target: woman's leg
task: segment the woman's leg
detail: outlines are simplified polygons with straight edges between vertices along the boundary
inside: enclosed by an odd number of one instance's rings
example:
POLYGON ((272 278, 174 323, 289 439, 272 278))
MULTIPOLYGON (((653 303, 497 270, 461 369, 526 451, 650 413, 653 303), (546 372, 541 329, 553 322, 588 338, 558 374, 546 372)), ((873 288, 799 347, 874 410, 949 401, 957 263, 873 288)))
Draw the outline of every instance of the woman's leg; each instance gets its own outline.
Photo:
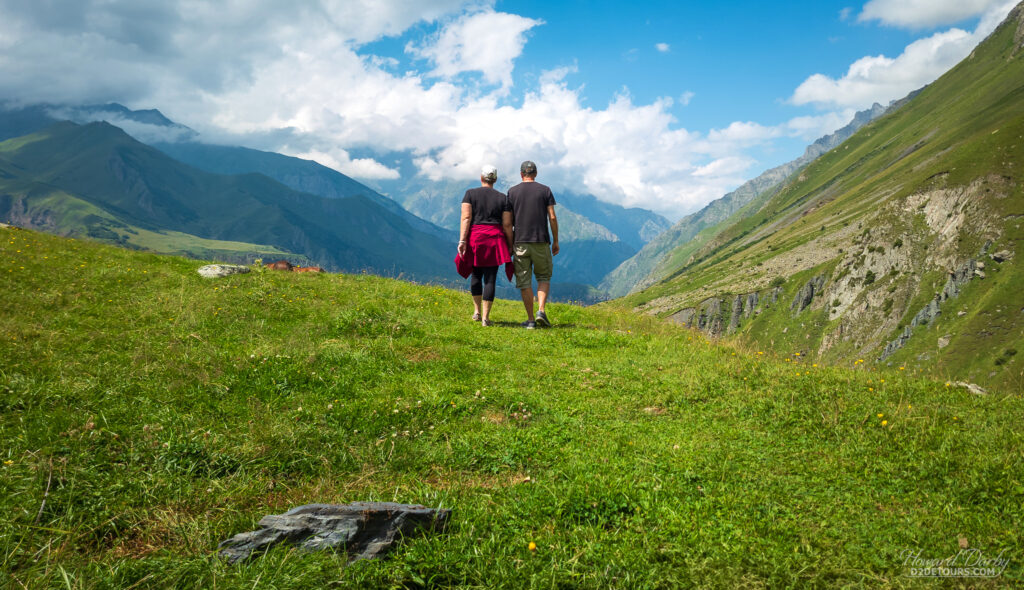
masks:
POLYGON ((496 281, 498 266, 491 266, 489 267, 481 267, 482 273, 482 282, 483 282, 481 295, 483 312, 481 318, 488 321, 490 312, 495 296, 496 281))
MULTIPOLYGON (((481 303, 484 286, 482 281, 486 267, 474 267, 471 278, 470 289, 474 305, 474 318, 481 316, 481 303)), ((487 317, 485 315, 481 317, 487 317)))

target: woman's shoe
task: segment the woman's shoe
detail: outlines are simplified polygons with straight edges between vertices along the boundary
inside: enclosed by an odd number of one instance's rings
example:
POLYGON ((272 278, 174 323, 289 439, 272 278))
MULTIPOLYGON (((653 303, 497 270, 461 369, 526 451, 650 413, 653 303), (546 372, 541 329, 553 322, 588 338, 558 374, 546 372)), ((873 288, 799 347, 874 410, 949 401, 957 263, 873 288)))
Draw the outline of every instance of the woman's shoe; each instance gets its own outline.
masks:
POLYGON ((474 313, 472 316, 472 320, 475 322, 477 322, 481 321, 481 314, 479 313, 474 313))
POLYGON ((484 327, 489 327, 493 325, 491 320, 487 319, 485 319, 481 321, 481 325, 484 327))

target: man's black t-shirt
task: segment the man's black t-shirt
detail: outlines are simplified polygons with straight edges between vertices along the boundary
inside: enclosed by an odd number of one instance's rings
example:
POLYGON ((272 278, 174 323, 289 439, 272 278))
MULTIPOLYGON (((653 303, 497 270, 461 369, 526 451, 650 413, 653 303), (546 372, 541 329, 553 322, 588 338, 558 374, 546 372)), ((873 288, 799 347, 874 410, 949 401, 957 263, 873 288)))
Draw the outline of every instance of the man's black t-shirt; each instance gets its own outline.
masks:
POLYGON ((461 203, 471 203, 472 213, 471 225, 502 225, 502 212, 512 210, 507 195, 487 186, 467 190, 461 203))
POLYGON ((514 243, 550 243, 547 208, 556 204, 553 194, 548 186, 535 182, 523 182, 509 189, 508 196, 511 203, 514 219, 514 243))

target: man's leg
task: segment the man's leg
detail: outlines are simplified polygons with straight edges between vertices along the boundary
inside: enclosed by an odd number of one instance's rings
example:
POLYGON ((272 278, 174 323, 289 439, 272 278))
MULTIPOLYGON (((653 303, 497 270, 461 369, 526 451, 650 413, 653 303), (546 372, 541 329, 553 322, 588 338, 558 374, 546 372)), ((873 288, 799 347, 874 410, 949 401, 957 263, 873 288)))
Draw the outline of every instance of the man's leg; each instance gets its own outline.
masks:
POLYGON ((525 245, 517 244, 515 247, 515 253, 514 266, 517 286, 521 292, 521 296, 527 316, 527 322, 534 322, 534 300, 532 288, 532 281, 533 265, 529 249, 525 245))
POLYGON ((538 285, 537 294, 539 311, 536 320, 539 325, 546 327, 550 326, 550 321, 547 317, 545 309, 547 300, 550 292, 550 283, 553 271, 553 265, 552 256, 549 244, 538 244, 533 255, 534 270, 538 285))
POLYGON ((532 321, 535 319, 534 314, 534 299, 532 287, 521 289, 521 296, 527 315, 527 320, 532 321))

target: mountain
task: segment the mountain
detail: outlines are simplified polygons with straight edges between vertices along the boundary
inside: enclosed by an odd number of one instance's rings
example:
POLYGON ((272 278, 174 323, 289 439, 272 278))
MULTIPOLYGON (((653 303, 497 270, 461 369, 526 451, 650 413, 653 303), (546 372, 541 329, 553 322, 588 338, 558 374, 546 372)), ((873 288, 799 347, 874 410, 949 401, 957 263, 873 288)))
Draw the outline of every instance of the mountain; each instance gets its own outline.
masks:
POLYGON ((831 134, 821 137, 807 147, 804 154, 796 159, 769 170, 742 185, 734 191, 710 203, 698 212, 687 216, 649 242, 635 255, 608 274, 600 283, 600 287, 614 297, 641 290, 660 280, 684 262, 712 236, 736 219, 752 212, 778 189, 785 179, 824 153, 840 144, 862 127, 890 110, 897 108, 914 96, 916 92, 903 99, 891 102, 888 108, 876 103, 869 109, 856 113, 850 123, 831 134))
POLYGON ((66 235, 84 235, 128 246, 197 255, 212 251, 231 259, 247 259, 267 253, 275 256, 294 255, 332 270, 402 276, 421 281, 451 280, 451 242, 412 227, 404 218, 363 195, 337 198, 326 198, 293 190, 261 174, 221 175, 198 170, 136 140, 118 128, 105 122, 82 125, 63 121, 39 133, 0 142, 0 218, 66 235))
POLYGON ((661 281, 616 303, 719 335, 728 333, 759 348, 800 353, 825 362, 898 366, 971 381, 980 385, 1020 390, 1024 378, 1019 351, 1024 347, 1024 313, 1019 295, 1024 289, 1020 252, 1024 208, 1024 2, 968 57, 904 104, 872 122, 782 182, 742 216, 703 236, 688 256, 678 256, 661 281))
POLYGON ((152 145, 175 159, 205 171, 221 174, 234 174, 257 173, 263 174, 295 190, 330 198, 365 197, 399 217, 418 231, 431 234, 449 241, 457 241, 456 233, 442 228, 411 213, 394 201, 380 194, 369 187, 347 176, 313 161, 236 146, 224 146, 191 142, 157 142, 152 145))

